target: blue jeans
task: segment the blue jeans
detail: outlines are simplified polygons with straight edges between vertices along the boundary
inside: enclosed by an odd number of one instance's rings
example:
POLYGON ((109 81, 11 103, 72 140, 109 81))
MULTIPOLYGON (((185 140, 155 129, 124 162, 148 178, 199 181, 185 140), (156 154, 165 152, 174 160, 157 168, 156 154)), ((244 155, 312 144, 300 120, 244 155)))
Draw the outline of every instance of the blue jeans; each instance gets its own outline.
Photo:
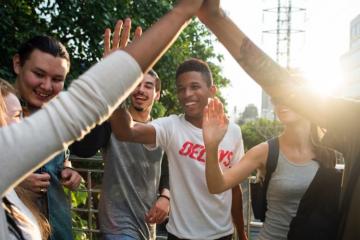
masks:
POLYGON ((130 236, 126 234, 102 234, 102 240, 138 240, 137 238, 130 236))

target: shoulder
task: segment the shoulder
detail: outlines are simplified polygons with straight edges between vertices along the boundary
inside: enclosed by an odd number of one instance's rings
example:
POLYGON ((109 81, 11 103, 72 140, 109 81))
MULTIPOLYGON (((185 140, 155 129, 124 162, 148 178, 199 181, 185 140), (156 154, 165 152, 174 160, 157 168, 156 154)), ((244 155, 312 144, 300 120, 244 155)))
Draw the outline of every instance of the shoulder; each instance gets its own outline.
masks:
POLYGON ((248 158, 258 162, 258 166, 261 168, 265 167, 267 159, 268 152, 269 150, 269 146, 267 142, 263 142, 253 147, 245 153, 246 158, 248 158))

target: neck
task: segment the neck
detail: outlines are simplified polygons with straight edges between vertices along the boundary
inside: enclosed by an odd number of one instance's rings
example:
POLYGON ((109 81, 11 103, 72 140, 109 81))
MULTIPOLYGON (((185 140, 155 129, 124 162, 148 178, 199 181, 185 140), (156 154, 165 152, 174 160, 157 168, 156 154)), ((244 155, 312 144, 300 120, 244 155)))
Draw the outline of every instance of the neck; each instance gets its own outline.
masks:
POLYGON ((145 123, 149 121, 150 121, 151 117, 150 113, 151 109, 151 108, 143 110, 144 111, 139 111, 135 110, 131 105, 129 108, 129 112, 132 117, 134 121, 139 122, 145 123))
POLYGON ((185 119, 193 125, 198 128, 202 129, 202 117, 198 118, 192 118, 188 116, 185 113, 185 119))
POLYGON ((311 133, 311 127, 309 122, 305 121, 302 121, 295 124, 289 125, 286 126, 284 131, 281 137, 283 141, 282 141, 285 145, 290 146, 296 148, 306 148, 311 147, 311 139, 310 141, 311 133))

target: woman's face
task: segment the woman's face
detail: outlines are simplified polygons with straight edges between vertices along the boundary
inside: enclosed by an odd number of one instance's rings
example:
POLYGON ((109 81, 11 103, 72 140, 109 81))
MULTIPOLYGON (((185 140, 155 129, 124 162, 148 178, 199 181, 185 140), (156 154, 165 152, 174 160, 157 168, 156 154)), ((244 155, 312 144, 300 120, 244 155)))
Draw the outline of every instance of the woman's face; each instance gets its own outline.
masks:
POLYGON ((18 99, 14 94, 10 93, 4 98, 6 109, 5 120, 7 125, 14 123, 16 123, 20 121, 22 116, 22 108, 20 103, 18 99))
POLYGON ((286 106, 282 104, 278 103, 277 102, 274 106, 276 114, 279 119, 284 125, 291 124, 301 121, 303 118, 286 106))

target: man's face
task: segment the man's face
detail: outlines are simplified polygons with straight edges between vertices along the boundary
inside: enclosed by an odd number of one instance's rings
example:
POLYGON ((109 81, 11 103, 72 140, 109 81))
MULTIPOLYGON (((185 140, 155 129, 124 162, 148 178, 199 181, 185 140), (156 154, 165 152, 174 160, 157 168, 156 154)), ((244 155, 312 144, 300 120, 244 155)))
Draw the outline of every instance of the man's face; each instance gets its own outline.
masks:
POLYGON ((158 100, 160 96, 160 91, 156 91, 156 79, 150 75, 149 74, 145 74, 143 79, 142 81, 136 88, 132 93, 130 97, 131 101, 131 107, 135 109, 137 111, 143 111, 147 110, 151 111, 152 106, 155 100, 158 100))
POLYGON ((179 75, 176 81, 177 93, 178 98, 179 102, 183 109, 188 120, 195 119, 202 119, 203 111, 204 107, 208 104, 208 98, 213 97, 216 91, 215 86, 207 86, 206 82, 204 78, 200 72, 190 71, 192 72, 186 72, 179 75))
POLYGON ((17 86, 21 96, 30 106, 37 108, 41 108, 43 105, 54 97, 63 89, 66 76, 69 70, 69 66, 66 59, 59 57, 55 57, 49 54, 36 49, 30 54, 30 56, 21 67, 19 56, 15 55, 13 59, 13 64, 14 70, 17 75, 17 86))

